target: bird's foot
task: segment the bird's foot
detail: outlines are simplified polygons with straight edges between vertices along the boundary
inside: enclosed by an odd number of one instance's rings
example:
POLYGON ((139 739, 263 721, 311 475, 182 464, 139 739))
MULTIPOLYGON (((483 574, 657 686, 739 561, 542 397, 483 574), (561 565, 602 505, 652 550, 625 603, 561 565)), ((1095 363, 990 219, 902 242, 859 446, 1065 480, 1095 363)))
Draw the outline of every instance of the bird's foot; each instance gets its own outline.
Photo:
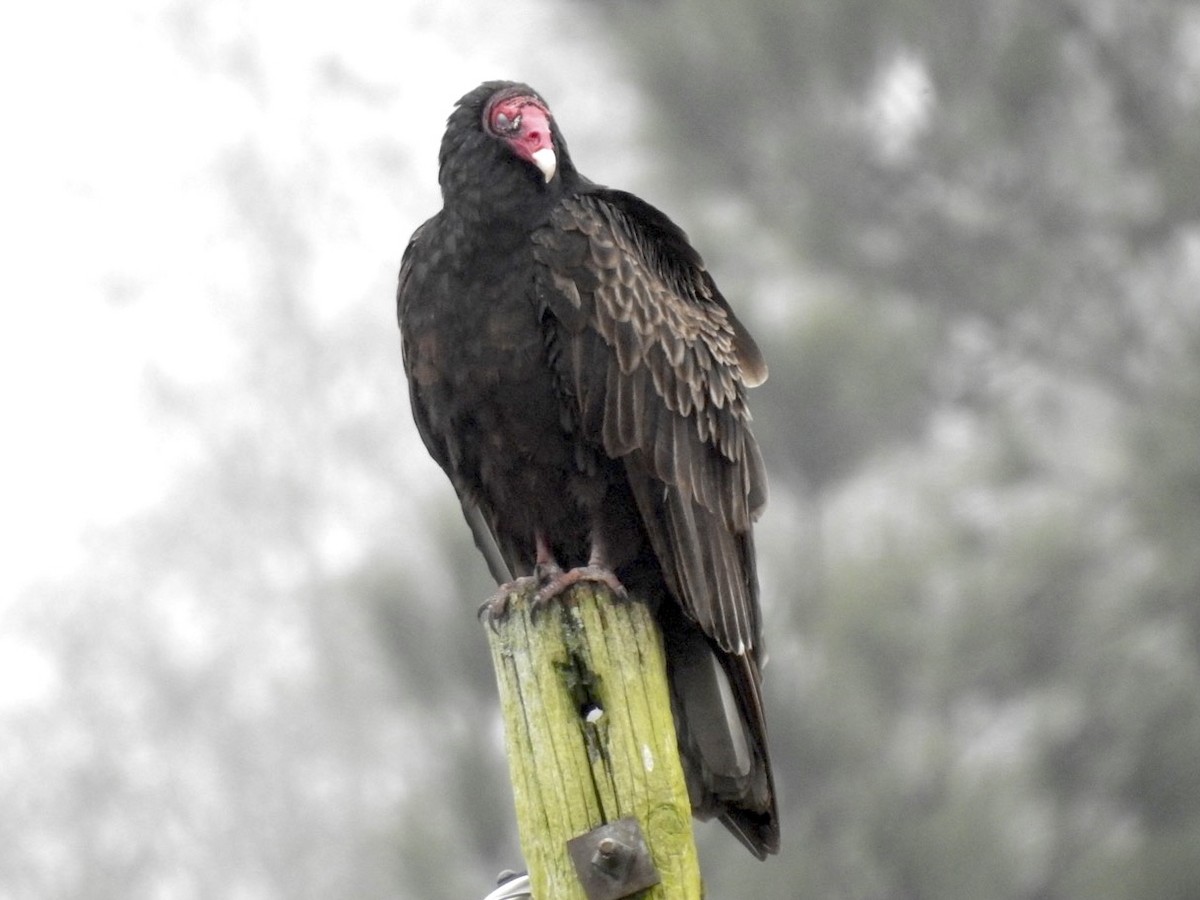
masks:
POLYGON ((503 584, 478 608, 477 617, 495 630, 497 621, 507 616, 509 612, 513 597, 521 594, 533 587, 540 587, 542 580, 536 576, 523 576, 503 584))
POLYGON ((586 581, 605 585, 620 599, 624 599, 628 596, 626 590, 612 571, 597 565, 590 565, 571 569, 565 572, 557 567, 538 568, 539 587, 532 604, 535 610, 555 598, 574 585, 586 581))
POLYGON ((514 598, 536 587, 531 600, 531 612, 535 614, 570 588, 581 582, 590 582, 605 585, 620 599, 627 599, 627 591, 612 571, 600 566, 590 565, 564 571, 555 563, 536 565, 534 575, 520 577, 504 584, 478 608, 477 616, 495 630, 498 621, 510 613, 514 598))

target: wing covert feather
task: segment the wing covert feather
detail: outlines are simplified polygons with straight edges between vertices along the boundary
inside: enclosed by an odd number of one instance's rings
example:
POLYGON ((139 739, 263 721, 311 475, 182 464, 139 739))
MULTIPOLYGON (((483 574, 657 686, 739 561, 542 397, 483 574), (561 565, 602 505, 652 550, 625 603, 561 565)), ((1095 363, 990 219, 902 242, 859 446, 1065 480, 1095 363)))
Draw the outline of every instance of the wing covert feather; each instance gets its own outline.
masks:
POLYGON ((726 650, 742 653, 757 647, 759 626, 751 528, 766 500, 762 459, 749 426, 746 389, 766 377, 760 353, 721 295, 682 232, 658 211, 622 192, 598 190, 563 200, 552 215, 550 224, 534 233, 539 298, 558 325, 560 384, 571 399, 580 433, 613 458, 623 459, 644 522, 671 589, 702 628, 726 650))

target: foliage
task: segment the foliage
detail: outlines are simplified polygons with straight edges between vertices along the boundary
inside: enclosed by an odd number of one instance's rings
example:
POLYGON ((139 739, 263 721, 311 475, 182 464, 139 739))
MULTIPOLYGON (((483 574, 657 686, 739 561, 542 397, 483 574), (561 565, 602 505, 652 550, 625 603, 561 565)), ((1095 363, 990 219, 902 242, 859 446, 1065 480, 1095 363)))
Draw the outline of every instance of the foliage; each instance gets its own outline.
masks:
POLYGON ((797 622, 803 638, 785 636, 768 678, 788 844, 774 871, 741 865, 734 850, 706 847, 716 895, 860 897, 1184 896, 1200 882, 1200 869, 1178 851, 1200 826, 1200 670, 1198 615, 1200 361, 1196 297, 1200 296, 1200 134, 1193 126, 1200 106, 1200 19, 1191 5, 1165 0, 1137 6, 1059 2, 752 3, 685 0, 634 7, 615 29, 653 97, 652 120, 670 147, 672 206, 720 238, 695 234, 713 269, 738 272, 734 298, 759 297, 772 379, 755 408, 777 491, 798 492, 818 578, 784 566, 767 624, 797 622), (732 206, 746 241, 737 242, 718 220, 732 206), (776 297, 790 267, 794 291, 790 310, 776 297), (770 233, 786 250, 754 237, 770 233))

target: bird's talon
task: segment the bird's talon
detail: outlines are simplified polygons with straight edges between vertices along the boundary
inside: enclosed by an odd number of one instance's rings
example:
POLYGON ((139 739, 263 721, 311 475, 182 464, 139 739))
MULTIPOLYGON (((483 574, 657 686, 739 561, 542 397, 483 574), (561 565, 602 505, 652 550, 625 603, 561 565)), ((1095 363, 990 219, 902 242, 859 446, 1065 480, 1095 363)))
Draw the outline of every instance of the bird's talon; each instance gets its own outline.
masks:
POLYGON ((500 586, 497 591, 481 604, 477 612, 477 617, 488 625, 494 632, 498 630, 498 621, 506 617, 511 611, 513 597, 523 593, 534 584, 541 584, 535 577, 525 576, 506 583, 500 586))
POLYGON ((619 599, 626 599, 628 594, 613 572, 600 566, 590 565, 575 568, 565 572, 560 571, 548 581, 541 583, 533 602, 534 610, 546 604, 576 584, 586 581, 606 585, 619 599))

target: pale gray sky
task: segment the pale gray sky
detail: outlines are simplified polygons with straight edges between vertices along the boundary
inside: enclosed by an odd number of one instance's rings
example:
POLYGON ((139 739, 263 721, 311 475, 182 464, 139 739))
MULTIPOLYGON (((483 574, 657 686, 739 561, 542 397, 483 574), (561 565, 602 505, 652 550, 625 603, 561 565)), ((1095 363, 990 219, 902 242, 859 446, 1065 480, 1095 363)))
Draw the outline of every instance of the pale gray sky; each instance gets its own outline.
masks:
MULTIPOLYGON (((272 177, 286 184, 319 180, 320 190, 297 198, 295 224, 312 256, 305 273, 304 300, 318 324, 356 316, 375 317, 390 342, 394 326, 389 297, 404 242, 415 226, 437 209, 436 153, 445 119, 456 99, 487 77, 527 80, 545 93, 568 128, 576 158, 595 177, 636 188, 636 98, 610 49, 594 38, 585 7, 534 0, 436 2, 357 0, 299 5, 281 0, 211 0, 195 4, 124 0, 104 4, 61 0, 13 8, 0 31, 0 98, 6 125, 0 159, 0 227, 6 252, 0 280, 6 311, 0 331, 0 404, 5 420, 0 486, 0 620, 15 619, 27 587, 86 565, 91 540, 155 506, 203 449, 205 435, 161 420, 150 400, 151 373, 161 372, 183 390, 238 399, 240 387, 228 376, 232 359, 247 346, 242 316, 259 298, 255 242, 231 203, 226 169, 239 150, 251 147, 272 177), (379 183, 378 154, 394 153, 403 183, 379 183), (349 87, 331 90, 329 71, 341 72, 349 87), (605 151, 586 154, 592 137, 605 151)), ((0 630, 0 708, 38 696, 39 668, 12 629, 0 630)), ((396 466, 427 466, 429 490, 447 490, 431 461, 415 454, 396 466)), ((380 399, 380 409, 408 420, 400 384, 394 397, 380 399)))
MULTIPOLYGON (((6 564, 0 571, 0 591, 9 596, 40 575, 77 564, 84 530, 112 525, 160 498, 190 447, 148 417, 144 375, 156 367, 197 388, 221 379, 234 344, 228 307, 252 300, 252 266, 244 236, 231 229, 227 197, 217 183, 222 156, 245 141, 261 149, 278 172, 289 176, 316 164, 332 168, 340 221, 317 209, 311 294, 317 314, 335 318, 338 304, 360 304, 383 268, 394 272, 406 233, 436 207, 436 147, 454 99, 486 77, 519 77, 546 88, 545 80, 576 84, 553 98, 581 126, 596 119, 595 78, 614 76, 586 56, 582 34, 556 24, 552 5, 532 0, 494 4, 457 0, 433 3, 362 0, 298 5, 278 0, 200 3, 194 16, 145 0, 114 3, 63 2, 19 5, 0 31, 0 67, 7 133, 0 176, 6 261, 0 275, 7 311, 0 334, 0 399, 7 421, 0 484, 6 564), (369 184, 355 157, 387 141, 411 159, 413 178, 402 187, 369 184), (334 62, 385 102, 369 106, 319 91, 314 83, 324 62, 334 62), (225 61, 236 52, 251 55, 255 89, 230 76, 225 61)), ((630 88, 614 80, 609 99, 629 99, 630 88)))

